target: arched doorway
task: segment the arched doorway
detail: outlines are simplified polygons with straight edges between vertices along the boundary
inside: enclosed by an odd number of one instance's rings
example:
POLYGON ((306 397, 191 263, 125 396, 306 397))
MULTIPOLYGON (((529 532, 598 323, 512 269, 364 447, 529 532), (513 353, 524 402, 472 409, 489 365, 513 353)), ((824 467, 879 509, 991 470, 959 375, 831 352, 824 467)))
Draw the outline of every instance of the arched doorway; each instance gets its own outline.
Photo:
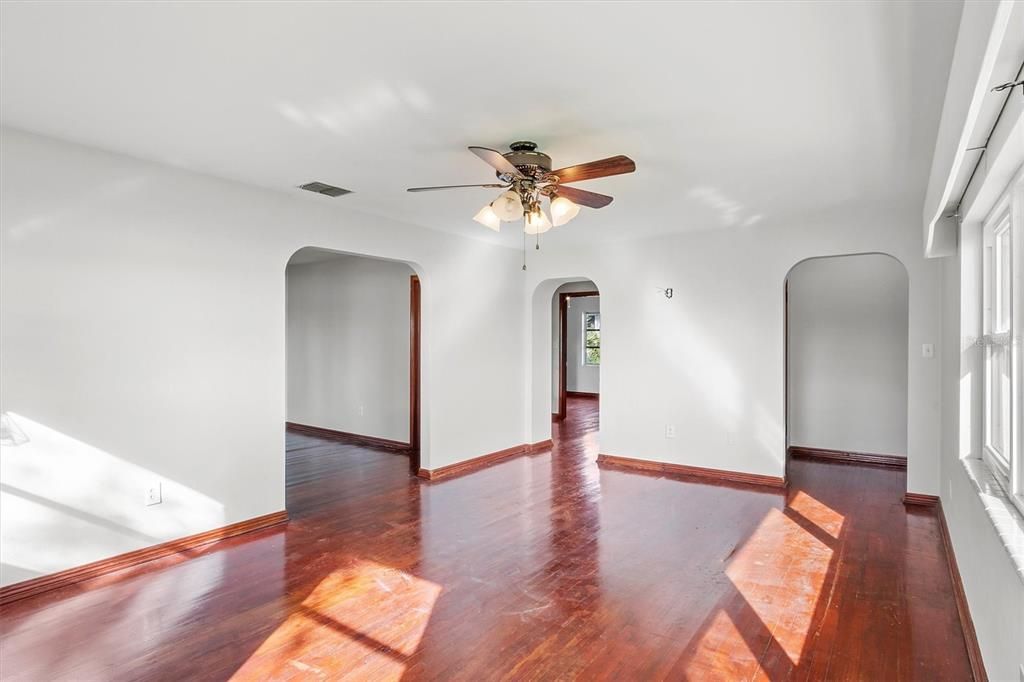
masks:
POLYGON ((785 279, 785 369, 786 443, 788 456, 865 463, 905 469, 907 461, 909 278, 904 265, 887 254, 872 253, 811 258, 794 265, 785 279))
POLYGON ((421 398, 421 296, 419 276, 410 264, 307 246, 295 252, 286 265, 286 417, 288 430, 345 441, 409 456, 409 467, 415 472, 420 468, 421 398))
POLYGON ((542 442, 560 432, 558 427, 575 413, 587 422, 585 429, 596 431, 598 425, 602 354, 602 329, 599 286, 592 280, 581 276, 544 280, 535 289, 533 299, 533 360, 532 387, 529 394, 531 419, 529 438, 532 442, 542 442))

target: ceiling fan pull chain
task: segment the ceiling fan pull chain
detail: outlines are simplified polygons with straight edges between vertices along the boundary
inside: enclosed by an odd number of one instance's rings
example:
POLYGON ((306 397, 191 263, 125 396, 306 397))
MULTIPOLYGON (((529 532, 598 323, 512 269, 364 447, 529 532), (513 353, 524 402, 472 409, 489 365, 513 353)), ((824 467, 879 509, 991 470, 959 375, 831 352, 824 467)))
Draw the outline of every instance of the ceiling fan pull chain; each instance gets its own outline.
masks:
POLYGON ((526 259, 526 240, 527 236, 524 230, 523 237, 523 261, 522 270, 525 271, 527 270, 526 259))

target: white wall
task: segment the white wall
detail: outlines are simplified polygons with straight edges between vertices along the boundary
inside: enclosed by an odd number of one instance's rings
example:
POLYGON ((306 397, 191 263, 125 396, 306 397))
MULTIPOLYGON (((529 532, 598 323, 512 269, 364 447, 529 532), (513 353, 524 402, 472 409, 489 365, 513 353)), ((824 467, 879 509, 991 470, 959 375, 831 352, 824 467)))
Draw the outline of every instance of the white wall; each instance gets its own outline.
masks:
POLYGON ((976 342, 981 336, 982 325, 981 284, 981 247, 980 226, 976 224, 962 227, 958 256, 942 260, 945 267, 943 352, 942 421, 943 432, 940 483, 943 512, 948 524, 956 558, 988 675, 991 680, 1015 680, 1020 666, 1024 666, 1024 577, 1017 572, 974 485, 969 478, 961 460, 978 458, 981 454, 983 421, 982 405, 983 351, 976 342))
MULTIPOLYGON (((822 215, 767 216, 752 226, 727 229, 697 225, 680 234, 581 247, 559 244, 557 229, 530 264, 528 287, 536 302, 561 278, 584 274, 599 285, 603 330, 600 449, 602 453, 777 476, 784 475, 785 449, 784 408, 783 289, 786 274, 797 263, 809 257, 877 252, 889 254, 903 262, 909 274, 908 393, 908 490, 934 494, 938 488, 940 363, 937 358, 921 358, 922 343, 938 344, 941 330, 942 264, 922 258, 919 211, 913 206, 877 204, 869 207, 852 204, 841 211, 822 215), (665 424, 675 424, 678 437, 665 439, 665 424), (674 287, 674 298, 666 299, 659 289, 674 287)), ((549 361, 550 315, 539 315, 535 310, 532 320, 534 367, 549 361)), ((551 427, 533 410, 531 440, 547 439, 551 427)), ((535 406, 546 401, 547 384, 541 385, 535 370, 531 386, 535 406)))
POLYGON ((494 349, 508 346, 509 330, 524 326, 520 256, 516 251, 359 213, 346 207, 350 199, 280 194, 4 128, 0 142, 0 334, 0 409, 12 415, 31 443, 2 449, 0 534, 4 565, 0 580, 6 583, 284 509, 285 335, 285 265, 295 251, 308 245, 408 262, 421 277, 423 302, 422 466, 432 468, 523 443, 525 356, 512 354, 495 363, 494 349), (143 485, 154 478, 164 482, 164 504, 143 507, 143 485))
POLYGON ((319 262, 288 265, 286 270, 287 292, 287 416, 293 422, 409 443, 410 278, 414 271, 404 263, 357 257, 341 257, 319 262))
POLYGON ((600 366, 584 364, 583 343, 583 313, 600 312, 600 297, 573 297, 568 299, 567 322, 567 361, 566 384, 568 391, 591 393, 599 393, 600 385, 600 366))
MULTIPOLYGON (((1018 571, 989 513, 1007 523, 1012 517, 1001 504, 995 485, 976 486, 968 474, 968 467, 976 471, 982 448, 983 423, 982 400, 984 352, 978 341, 982 337, 981 223, 1022 159, 1020 99, 990 92, 993 85, 1010 79, 1019 66, 1024 49, 1024 3, 1000 1, 964 3, 923 212, 925 233, 934 253, 955 253, 944 261, 942 368, 942 430, 939 493, 988 677, 992 680, 1018 681, 1024 673, 1024 574, 1018 571), (959 204, 960 221, 940 220, 945 229, 932 233, 932 220, 947 213, 952 201, 956 200, 970 176, 971 183, 959 204), (976 174, 967 141, 990 138, 983 162, 976 174), (990 130, 995 111, 1001 110, 998 127, 990 130)), ((1024 314, 1024 297, 1015 295, 1016 310, 1024 314)))
POLYGON ((789 444, 855 452, 905 456, 907 439, 907 327, 908 282, 905 268, 892 257, 876 254, 810 259, 795 266, 788 275, 788 400, 789 444))

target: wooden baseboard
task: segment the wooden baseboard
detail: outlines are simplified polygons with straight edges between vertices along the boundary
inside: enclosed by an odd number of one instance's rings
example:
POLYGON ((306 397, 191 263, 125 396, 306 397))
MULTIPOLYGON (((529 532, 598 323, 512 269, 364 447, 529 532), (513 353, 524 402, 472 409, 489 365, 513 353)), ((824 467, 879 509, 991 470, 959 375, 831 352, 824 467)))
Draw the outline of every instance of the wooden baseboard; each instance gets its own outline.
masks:
POLYGON ((934 495, 906 492, 903 497, 903 504, 908 505, 927 507, 933 507, 937 506, 939 502, 939 498, 934 495))
POLYGON ((599 399, 599 393, 593 392, 566 391, 566 396, 569 397, 579 398, 594 399, 599 399))
POLYGON ((953 548, 948 527, 940 499, 936 498, 935 505, 940 528, 940 533, 945 550, 949 570, 953 585, 954 596, 973 676, 974 682, 987 682, 988 678, 984 665, 980 646, 970 613, 966 595, 953 548))
POLYGON ((98 577, 171 555, 192 550, 199 547, 225 539, 278 525, 288 521, 287 511, 280 511, 197 534, 151 546, 55 573, 30 579, 0 588, 0 605, 5 604, 98 577))
POLYGON ((534 443, 528 446, 528 451, 530 454, 542 451, 547 450, 553 447, 553 443, 552 439, 546 439, 546 440, 534 443))
POLYGON ((598 465, 642 471, 676 475, 699 479, 703 482, 740 484, 777 489, 782 489, 786 487, 785 479, 779 477, 691 466, 679 464, 637 459, 605 454, 598 454, 598 465))
POLYGON ((863 464, 868 464, 903 469, 907 469, 907 461, 905 456, 844 451, 800 446, 790 446, 788 450, 789 454, 795 457, 863 464))
POLYGON ((400 451, 407 451, 412 447, 409 443, 377 437, 347 432, 291 422, 286 422, 286 428, 293 431, 310 435, 337 440, 343 440, 362 445, 400 451))
POLYGON ((513 447, 480 456, 435 469, 420 468, 417 473, 419 477, 432 481, 457 475, 461 475, 487 467, 501 461, 530 452, 532 445, 522 444, 513 447))

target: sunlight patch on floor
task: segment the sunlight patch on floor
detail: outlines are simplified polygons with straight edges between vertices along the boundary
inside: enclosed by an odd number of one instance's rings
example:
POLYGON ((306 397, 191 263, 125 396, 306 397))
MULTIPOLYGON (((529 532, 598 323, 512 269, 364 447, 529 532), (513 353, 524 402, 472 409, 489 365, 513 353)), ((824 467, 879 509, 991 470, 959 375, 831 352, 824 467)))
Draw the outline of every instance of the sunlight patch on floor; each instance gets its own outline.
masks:
POLYGON ((332 660, 340 657, 353 662, 352 679, 400 679, 409 659, 416 651, 425 632, 436 602, 442 590, 441 586, 403 571, 368 560, 354 559, 347 565, 335 570, 321 581, 236 673, 235 679, 286 677, 301 673, 313 679, 320 677, 323 670, 334 670, 332 660))
POLYGON ((792 510, 797 512, 803 517, 827 533, 833 538, 838 538, 842 530, 845 516, 803 491, 798 491, 789 502, 787 506, 792 510))
POLYGON ((770 509, 757 528, 731 558, 725 572, 742 599, 739 605, 733 605, 733 617, 742 619, 747 625, 756 618, 761 622, 767 646, 759 655, 774 653, 774 660, 787 667, 798 666, 809 634, 833 568, 832 561, 843 525, 843 516, 800 490, 785 510, 770 509), (789 661, 780 660, 783 652, 789 661))
POLYGON ((755 653, 747 645, 740 657, 736 655, 736 643, 745 641, 742 635, 727 612, 723 610, 715 614, 686 663, 686 679, 695 680, 712 679, 712 675, 720 679, 736 680, 749 678, 751 666, 757 661, 759 652, 755 653))

